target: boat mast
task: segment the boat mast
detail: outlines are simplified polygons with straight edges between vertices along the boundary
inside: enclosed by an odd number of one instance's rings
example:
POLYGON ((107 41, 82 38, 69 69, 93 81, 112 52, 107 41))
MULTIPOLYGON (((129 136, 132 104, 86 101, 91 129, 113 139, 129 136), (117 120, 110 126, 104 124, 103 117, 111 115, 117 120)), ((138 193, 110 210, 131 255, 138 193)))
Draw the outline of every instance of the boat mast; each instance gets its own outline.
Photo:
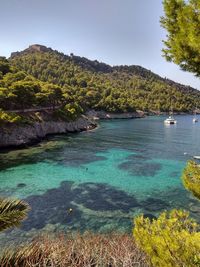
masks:
POLYGON ((170 110, 170 114, 173 118, 173 111, 172 98, 170 98, 170 106, 171 112, 170 110))

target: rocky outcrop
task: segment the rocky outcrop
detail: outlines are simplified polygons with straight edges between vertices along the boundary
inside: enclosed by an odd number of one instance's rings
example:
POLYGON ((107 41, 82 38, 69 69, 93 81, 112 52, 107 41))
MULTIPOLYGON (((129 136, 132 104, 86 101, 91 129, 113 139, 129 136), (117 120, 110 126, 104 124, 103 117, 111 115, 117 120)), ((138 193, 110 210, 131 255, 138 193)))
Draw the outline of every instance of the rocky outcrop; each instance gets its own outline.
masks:
POLYGON ((127 119, 136 118, 140 118, 144 117, 144 112, 140 111, 135 112, 117 113, 111 113, 103 111, 99 111, 91 110, 86 113, 87 117, 88 117, 94 120, 103 119, 127 119))
POLYGON ((37 122, 33 123, 35 124, 21 126, 15 125, 7 126, 0 128, 0 148, 12 147, 23 146, 31 144, 38 142, 43 139, 48 135, 55 134, 62 134, 72 132, 78 132, 90 130, 96 128, 97 124, 85 116, 83 116, 78 119, 74 121, 68 122, 61 121, 57 122, 55 121, 37 122))
POLYGON ((36 44, 32 45, 31 44, 28 48, 21 52, 15 52, 11 53, 11 58, 12 58, 19 55, 28 53, 39 52, 49 52, 54 51, 50 48, 45 47, 47 46, 36 44))

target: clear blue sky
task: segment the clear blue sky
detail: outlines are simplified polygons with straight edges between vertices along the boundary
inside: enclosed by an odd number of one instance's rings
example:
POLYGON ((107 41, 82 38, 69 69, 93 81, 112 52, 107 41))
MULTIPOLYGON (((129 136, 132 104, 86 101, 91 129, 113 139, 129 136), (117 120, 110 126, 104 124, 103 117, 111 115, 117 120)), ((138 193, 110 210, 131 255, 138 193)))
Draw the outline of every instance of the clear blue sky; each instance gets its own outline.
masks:
POLYGON ((112 65, 128 64, 126 65, 140 65, 153 71, 160 75, 171 79, 181 83, 190 85, 196 88, 200 89, 200 80, 194 77, 194 75, 180 70, 179 67, 171 63, 167 63, 161 55, 162 40, 165 36, 164 30, 160 27, 159 20, 162 13, 162 0, 0 0, 0 55, 5 56, 9 56, 11 52, 23 50, 31 44, 39 43, 68 54, 72 52, 77 55, 88 57, 90 59, 96 59, 112 65))

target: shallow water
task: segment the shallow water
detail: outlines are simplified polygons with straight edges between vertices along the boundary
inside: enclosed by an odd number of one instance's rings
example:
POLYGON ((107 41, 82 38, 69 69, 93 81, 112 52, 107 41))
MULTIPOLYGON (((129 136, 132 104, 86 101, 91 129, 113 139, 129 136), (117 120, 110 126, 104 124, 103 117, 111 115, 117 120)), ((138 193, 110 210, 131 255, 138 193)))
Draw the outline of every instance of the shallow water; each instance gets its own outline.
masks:
POLYGON ((150 117, 142 119, 105 121, 100 123, 100 127, 94 131, 75 134, 51 137, 37 146, 30 148, 0 153, 0 195, 21 198, 28 202, 31 208, 28 218, 19 230, 4 233, 0 235, 0 244, 17 241, 26 240, 39 233, 57 231, 70 231, 75 230, 82 231, 89 230, 101 232, 114 231, 130 232, 132 227, 132 218, 140 212, 151 218, 156 217, 162 210, 175 208, 183 208, 190 211, 192 216, 200 222, 200 205, 183 187, 180 177, 186 162, 193 155, 200 155, 200 123, 192 124, 192 116, 177 116, 178 125, 165 126, 163 122, 164 117, 150 117), (69 212, 70 207, 73 211, 69 212))

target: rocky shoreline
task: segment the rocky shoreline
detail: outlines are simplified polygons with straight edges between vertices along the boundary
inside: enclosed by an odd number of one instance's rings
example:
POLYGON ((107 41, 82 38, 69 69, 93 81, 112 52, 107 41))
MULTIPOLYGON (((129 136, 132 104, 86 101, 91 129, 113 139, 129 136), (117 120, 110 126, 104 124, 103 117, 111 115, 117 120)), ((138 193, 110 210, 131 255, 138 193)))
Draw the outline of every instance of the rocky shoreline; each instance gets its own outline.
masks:
POLYGON ((93 120, 106 119, 126 119, 141 118, 145 116, 144 112, 140 111, 134 112, 116 113, 111 113, 103 111, 99 111, 91 110, 87 112, 86 111, 86 116, 91 119, 93 120))
MULTIPOLYGON (((18 125, 16 124, 12 125, 8 125, 0 128, 0 150, 9 148, 17 148, 29 146, 38 143, 43 140, 49 135, 63 134, 70 133, 75 133, 85 131, 92 130, 98 127, 97 120, 122 119, 129 119, 142 118, 146 116, 150 116, 167 115, 167 112, 159 112, 153 111, 145 112, 141 111, 121 113, 112 113, 106 112, 102 110, 100 111, 90 110, 77 119, 73 121, 68 122, 64 121, 55 121, 50 119, 50 116, 48 121, 38 122, 28 125, 18 125)), ((181 113, 173 113, 176 115, 184 115, 189 113, 179 112, 181 113)))
POLYGON ((69 122, 63 121, 50 121, 36 122, 30 125, 18 125, 16 124, 12 125, 8 125, 0 128, 0 149, 14 148, 18 148, 27 146, 35 144, 43 140, 49 135, 72 133, 86 131, 94 129, 99 126, 96 121, 100 119, 128 119, 139 118, 144 117, 144 113, 140 112, 118 113, 108 113, 104 111, 98 111, 90 110, 84 115, 74 121, 69 122))
POLYGON ((0 128, 0 149, 7 148, 22 147, 34 144, 39 142, 44 139, 49 135, 60 134, 71 133, 91 130, 97 127, 97 123, 93 121, 85 116, 81 116, 81 117, 74 121, 69 122, 61 121, 55 122, 57 121, 52 121, 36 122, 30 125, 25 125, 21 126, 17 125, 11 125, 0 128))

